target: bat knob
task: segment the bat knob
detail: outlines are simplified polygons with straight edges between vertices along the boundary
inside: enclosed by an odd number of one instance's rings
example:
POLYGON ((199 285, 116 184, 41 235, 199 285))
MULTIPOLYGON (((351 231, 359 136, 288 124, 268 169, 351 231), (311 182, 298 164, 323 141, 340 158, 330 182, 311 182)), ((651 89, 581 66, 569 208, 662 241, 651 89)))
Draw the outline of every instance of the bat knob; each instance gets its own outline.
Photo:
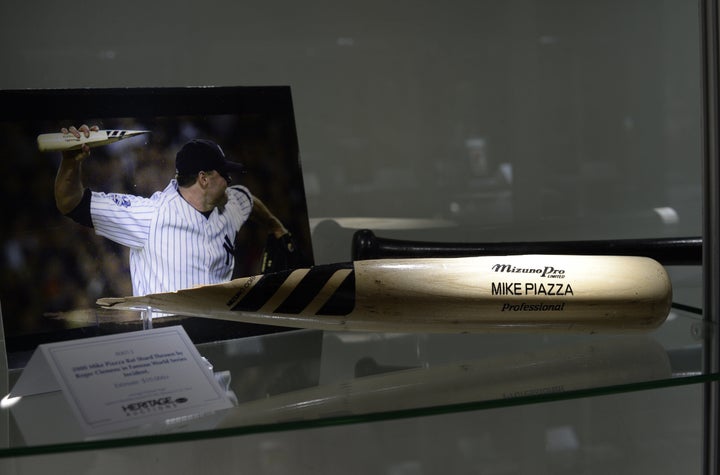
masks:
POLYGON ((353 236, 352 251, 352 256, 353 260, 365 260, 377 258, 378 252, 378 242, 374 233, 368 229, 363 229, 355 232, 353 236))

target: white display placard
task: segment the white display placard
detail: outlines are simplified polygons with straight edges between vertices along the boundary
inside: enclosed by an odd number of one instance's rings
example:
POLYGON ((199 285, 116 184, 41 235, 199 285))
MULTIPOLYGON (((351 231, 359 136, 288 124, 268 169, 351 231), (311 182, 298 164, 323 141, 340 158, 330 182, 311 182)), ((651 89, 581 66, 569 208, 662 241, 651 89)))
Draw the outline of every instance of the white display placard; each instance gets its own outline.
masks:
POLYGON ((232 407, 232 402, 216 380, 207 363, 201 356, 181 326, 149 330, 41 345, 36 350, 11 393, 12 396, 27 396, 61 389, 85 434, 95 434, 125 429, 140 425, 198 415, 232 407))

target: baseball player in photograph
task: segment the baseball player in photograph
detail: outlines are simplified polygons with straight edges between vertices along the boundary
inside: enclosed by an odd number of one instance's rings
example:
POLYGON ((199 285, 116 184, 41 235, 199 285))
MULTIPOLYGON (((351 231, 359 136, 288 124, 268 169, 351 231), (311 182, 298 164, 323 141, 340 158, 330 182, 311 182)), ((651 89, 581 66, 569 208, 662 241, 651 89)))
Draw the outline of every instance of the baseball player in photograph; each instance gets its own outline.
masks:
MULTIPOLYGON (((212 141, 197 139, 185 143, 177 153, 175 160, 176 175, 162 191, 157 191, 147 198, 130 194, 98 192, 84 187, 81 175, 82 162, 90 155, 90 149, 86 144, 79 150, 63 152, 54 185, 56 205, 59 211, 82 225, 92 227, 97 234, 129 248, 129 264, 133 295, 168 292, 200 285, 220 283, 231 279, 234 265, 236 235, 247 220, 251 219, 266 227, 272 239, 289 241, 290 233, 258 198, 242 185, 231 185, 230 172, 242 171, 242 165, 226 159, 221 147, 212 141)), ((84 125, 78 128, 70 127, 61 131, 80 137, 98 128, 84 125)))

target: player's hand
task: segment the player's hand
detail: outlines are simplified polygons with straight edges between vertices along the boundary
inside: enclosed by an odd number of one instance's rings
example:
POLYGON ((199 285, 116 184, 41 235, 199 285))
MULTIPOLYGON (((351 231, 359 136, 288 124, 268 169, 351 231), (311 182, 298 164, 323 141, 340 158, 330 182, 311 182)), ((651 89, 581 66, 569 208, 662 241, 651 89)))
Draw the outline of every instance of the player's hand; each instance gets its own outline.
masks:
MULTIPOLYGON (((69 133, 78 138, 83 137, 89 137, 91 131, 98 131, 99 127, 95 125, 91 126, 83 124, 78 128, 71 126, 68 128, 63 127, 60 133, 67 134, 69 133)), ((79 151, 71 151, 63 153, 64 158, 71 158, 79 162, 85 160, 90 154, 90 147, 84 143, 79 151)))
POLYGON ((294 239, 290 232, 286 232, 283 236, 277 237, 273 234, 268 234, 263 254, 261 266, 261 272, 264 273, 276 272, 301 267, 305 264, 302 254, 298 248, 294 239))

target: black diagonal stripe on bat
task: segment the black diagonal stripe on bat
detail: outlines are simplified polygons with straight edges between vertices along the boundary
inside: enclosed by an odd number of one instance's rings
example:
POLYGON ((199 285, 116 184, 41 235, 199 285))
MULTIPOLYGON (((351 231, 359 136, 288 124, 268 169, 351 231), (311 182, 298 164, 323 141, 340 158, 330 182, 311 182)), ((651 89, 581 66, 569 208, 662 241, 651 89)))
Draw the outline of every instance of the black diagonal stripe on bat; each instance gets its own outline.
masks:
POLYGON ((300 281, 288 296, 275 310, 275 312, 285 314, 298 314, 302 312, 318 294, 328 281, 338 270, 352 268, 352 263, 343 263, 339 264, 323 265, 311 268, 307 275, 300 281))
POLYGON ((243 311, 256 312, 269 300, 282 285, 293 271, 288 270, 263 275, 260 279, 231 309, 238 311, 243 311))
POLYGON ((318 315, 329 315, 342 316, 347 315, 352 312, 355 306, 355 273, 353 269, 337 288, 327 301, 316 313, 318 315))

